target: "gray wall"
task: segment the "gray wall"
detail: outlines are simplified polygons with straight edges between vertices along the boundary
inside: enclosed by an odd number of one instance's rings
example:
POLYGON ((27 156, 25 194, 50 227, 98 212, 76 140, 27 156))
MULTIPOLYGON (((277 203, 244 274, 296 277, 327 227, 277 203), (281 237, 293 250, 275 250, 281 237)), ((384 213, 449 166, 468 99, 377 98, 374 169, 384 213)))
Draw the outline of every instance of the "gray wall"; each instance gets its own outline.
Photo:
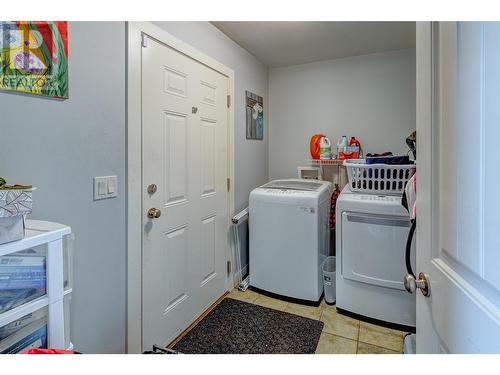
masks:
POLYGON ((239 211, 247 206, 249 193, 254 188, 268 181, 268 132, 269 128, 268 81, 268 68, 211 24, 207 22, 153 22, 158 26, 234 70, 235 74, 235 96, 234 100, 235 120, 235 211, 239 211), (257 140, 246 140, 245 90, 249 90, 264 98, 264 124, 265 132, 263 141, 257 140))
MULTIPOLYGON (((126 304, 125 159, 126 112, 125 101, 125 24, 108 22, 71 22, 69 26, 69 99, 61 101, 26 95, 0 92, 0 176, 5 176, 9 182, 31 183, 37 187, 32 218, 55 221, 70 225, 76 236, 74 247, 74 293, 72 311, 72 339, 76 350, 88 353, 119 353, 125 351, 126 304), (94 202, 92 180, 94 176, 118 174, 118 198, 94 202)), ((246 141, 245 133, 244 90, 250 90, 267 99, 267 68, 208 22, 164 22, 159 26, 235 70, 236 152, 236 210, 246 206, 249 192, 252 188, 267 181, 268 175, 267 132, 264 141, 246 141)))
POLYGON ((297 166, 308 165, 309 156, 309 142, 312 135, 318 133, 327 134, 335 145, 341 135, 356 136, 361 142, 365 152, 378 152, 389 150, 395 153, 406 153, 405 138, 415 127, 415 49, 402 50, 313 63, 288 67, 271 69, 269 73, 269 104, 270 108, 269 159, 269 179, 292 177, 297 176, 297 166))
POLYGON ((35 185, 33 218, 60 222, 71 226, 76 237, 74 244, 74 291, 72 311, 72 338, 76 350, 89 353, 99 352, 116 353, 124 351, 125 343, 125 184, 125 23, 91 23, 71 22, 69 26, 69 99, 60 101, 27 95, 0 92, 1 133, 0 150, 0 174, 11 182, 29 183, 35 185), (118 174, 118 198, 93 202, 92 176, 118 174))

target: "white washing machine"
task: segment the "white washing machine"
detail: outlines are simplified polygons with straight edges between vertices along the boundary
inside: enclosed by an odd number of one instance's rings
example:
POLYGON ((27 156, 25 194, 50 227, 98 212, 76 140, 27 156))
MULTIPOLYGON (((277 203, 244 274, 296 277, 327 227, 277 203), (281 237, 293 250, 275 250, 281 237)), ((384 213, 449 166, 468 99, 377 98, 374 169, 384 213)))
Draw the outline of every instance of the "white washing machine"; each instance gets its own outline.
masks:
POLYGON ((328 254, 329 244, 329 218, 332 183, 324 181, 292 179, 272 181, 252 191, 249 200, 249 272, 250 286, 279 295, 314 302, 318 302, 323 292, 321 265, 328 254))
MULTIPOLYGON (((337 252, 336 297, 336 307, 342 311, 397 325, 408 327, 415 327, 416 319, 415 294, 410 294, 404 289, 403 279, 406 274, 405 257, 406 243, 411 223, 408 212, 401 204, 402 195, 379 195, 354 193, 346 186, 338 198, 336 208, 336 248, 337 252)), ((412 266, 414 270, 415 249, 412 248, 412 266)))

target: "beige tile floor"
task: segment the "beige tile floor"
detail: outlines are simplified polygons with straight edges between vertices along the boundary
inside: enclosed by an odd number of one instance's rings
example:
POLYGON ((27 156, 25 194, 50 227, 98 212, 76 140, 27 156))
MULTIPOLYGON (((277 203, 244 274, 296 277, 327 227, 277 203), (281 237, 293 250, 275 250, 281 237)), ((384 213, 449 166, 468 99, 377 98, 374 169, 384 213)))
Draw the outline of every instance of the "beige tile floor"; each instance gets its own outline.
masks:
POLYGON ((262 295, 250 290, 242 292, 235 289, 226 296, 228 297, 313 319, 324 321, 324 327, 316 350, 316 354, 397 354, 403 352, 403 340, 406 332, 390 329, 360 321, 337 313, 335 306, 329 306, 323 300, 319 307, 306 306, 287 302, 262 295))

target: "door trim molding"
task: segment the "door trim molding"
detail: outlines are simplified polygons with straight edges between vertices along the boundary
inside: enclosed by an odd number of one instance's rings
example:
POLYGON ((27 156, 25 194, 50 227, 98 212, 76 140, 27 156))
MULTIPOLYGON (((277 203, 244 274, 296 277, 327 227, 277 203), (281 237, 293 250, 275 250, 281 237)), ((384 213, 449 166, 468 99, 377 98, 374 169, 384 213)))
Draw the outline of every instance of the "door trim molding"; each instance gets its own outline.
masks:
MULTIPOLYGON (((142 349, 142 205, 142 120, 141 93, 142 35, 145 34, 217 71, 227 77, 229 81, 228 93, 234 98, 234 71, 186 43, 173 36, 159 27, 148 22, 128 22, 126 29, 126 65, 127 83, 126 154, 126 176, 127 260, 127 301, 126 352, 131 353, 140 353, 142 349)), ((230 220, 234 213, 234 99, 228 111, 228 176, 232 181, 228 195, 228 216, 227 224, 229 233, 230 220)), ((233 274, 226 278, 226 289, 229 290, 233 285, 233 274)), ((227 249, 227 259, 232 260, 231 248, 228 234, 227 249)))
MULTIPOLYGON (((435 164, 436 143, 435 112, 435 99, 434 64, 435 60, 433 39, 435 30, 433 22, 416 22, 416 128, 420 141, 417 146, 418 163, 417 194, 417 227, 415 239, 416 243, 416 270, 424 270, 426 267, 420 259, 430 259, 436 234, 432 227, 435 223, 436 191, 436 179, 433 178, 436 173, 435 164), (432 198, 430 200, 422 199, 423 196, 432 198)), ((427 352, 437 352, 437 348, 435 348, 436 340, 428 321, 418 312, 426 310, 429 300, 417 292, 416 301, 416 321, 417 335, 416 352, 420 354, 427 352)))

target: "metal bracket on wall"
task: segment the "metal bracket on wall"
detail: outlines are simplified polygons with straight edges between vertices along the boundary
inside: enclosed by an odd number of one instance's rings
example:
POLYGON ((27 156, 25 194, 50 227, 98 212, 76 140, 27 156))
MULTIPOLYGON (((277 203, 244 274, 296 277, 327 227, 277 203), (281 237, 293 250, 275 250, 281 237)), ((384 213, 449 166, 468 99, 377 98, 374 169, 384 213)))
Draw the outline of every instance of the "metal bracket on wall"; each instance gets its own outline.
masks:
POLYGON ((238 290, 243 292, 247 290, 249 286, 249 278, 248 276, 239 284, 238 289, 238 290))

